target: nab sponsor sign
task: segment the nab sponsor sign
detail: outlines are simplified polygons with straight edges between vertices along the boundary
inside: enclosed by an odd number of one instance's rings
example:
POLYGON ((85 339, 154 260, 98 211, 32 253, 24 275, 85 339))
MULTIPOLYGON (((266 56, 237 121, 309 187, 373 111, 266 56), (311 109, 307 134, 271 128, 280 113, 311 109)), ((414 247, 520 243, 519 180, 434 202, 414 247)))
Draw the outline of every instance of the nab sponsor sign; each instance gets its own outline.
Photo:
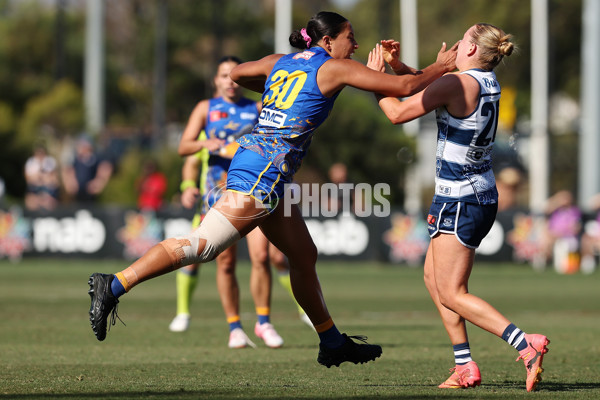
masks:
POLYGON ((310 219, 306 221, 308 229, 319 253, 328 256, 356 256, 360 255, 366 251, 368 247, 370 239, 369 230, 366 224, 361 220, 349 215, 343 215, 334 219, 310 219))
POLYGON ((22 256, 30 256, 88 258, 118 258, 133 259, 138 258, 151 247, 166 237, 180 236, 189 232, 191 228, 191 214, 180 210, 163 212, 159 214, 142 212, 120 208, 101 208, 97 207, 84 209, 64 208, 58 209, 51 213, 45 212, 31 212, 17 207, 8 211, 0 210, 0 257, 18 261, 22 256))
MULTIPOLYGON (((104 258, 134 260, 165 238, 182 236, 191 231, 192 211, 175 208, 148 213, 132 209, 117 207, 75 209, 63 208, 50 212, 33 212, 14 207, 9 210, 0 210, 0 259, 18 261, 23 257, 43 257, 100 259, 104 258)), ((379 217, 374 214, 364 218, 348 213, 338 214, 334 217, 319 216, 305 218, 306 225, 317 248, 320 260, 376 260, 421 267, 429 242, 425 215, 408 215, 394 210, 389 217, 379 217)), ((541 252, 540 239, 542 231, 536 217, 525 211, 498 213, 495 224, 477 251, 478 261, 531 262, 541 252)), ((242 239, 238 252, 239 259, 248 260, 246 244, 242 239)))
POLYGON ((106 238, 106 228, 101 220, 94 218, 90 212, 86 210, 80 210, 72 217, 59 218, 49 217, 37 218, 33 220, 33 248, 38 252, 67 253, 65 254, 80 252, 86 254, 96 253, 104 246, 106 238))

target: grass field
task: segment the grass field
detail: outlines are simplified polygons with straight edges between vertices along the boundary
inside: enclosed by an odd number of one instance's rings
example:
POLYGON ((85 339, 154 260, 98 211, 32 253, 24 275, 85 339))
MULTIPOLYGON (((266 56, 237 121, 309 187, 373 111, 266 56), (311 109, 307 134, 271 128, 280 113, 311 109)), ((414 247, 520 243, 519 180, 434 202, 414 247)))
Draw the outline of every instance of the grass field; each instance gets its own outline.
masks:
POLYGON ((167 330, 175 308, 174 275, 170 274, 142 284, 121 299, 119 314, 128 326, 117 323, 102 343, 95 339, 88 323, 89 301, 87 279, 91 272, 117 272, 125 263, 112 261, 58 261, 26 260, 18 264, 0 261, 0 399, 199 399, 269 398, 386 399, 429 399, 462 398, 491 399, 600 399, 600 274, 561 276, 550 270, 538 274, 526 266, 504 265, 477 265, 471 278, 470 291, 487 299, 524 331, 545 333, 551 340, 550 351, 544 360, 545 373, 536 393, 526 393, 524 384, 525 370, 521 361, 516 363, 517 352, 498 338, 473 326, 469 326, 472 353, 482 372, 482 387, 466 390, 440 390, 437 385, 448 377, 448 368, 453 366, 452 348, 423 285, 421 269, 357 263, 320 263, 319 273, 328 305, 338 327, 349 334, 367 334, 370 342, 383 345, 383 356, 375 362, 363 365, 343 364, 338 368, 327 369, 316 362, 318 337, 298 319, 295 307, 284 290, 274 282, 272 320, 285 341, 283 349, 269 349, 253 335, 253 306, 248 293, 248 264, 241 264, 238 273, 243 292, 242 321, 250 337, 257 340, 258 349, 227 349, 228 332, 216 291, 214 265, 205 267, 194 299, 192 325, 188 332, 176 335, 167 330))

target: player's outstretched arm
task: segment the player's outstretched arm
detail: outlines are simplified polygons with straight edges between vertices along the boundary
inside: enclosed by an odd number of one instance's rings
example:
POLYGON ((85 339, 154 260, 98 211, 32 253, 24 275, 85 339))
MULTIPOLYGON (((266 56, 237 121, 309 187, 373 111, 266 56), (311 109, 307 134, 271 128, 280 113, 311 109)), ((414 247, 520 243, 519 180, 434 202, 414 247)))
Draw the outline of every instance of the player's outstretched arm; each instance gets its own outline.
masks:
POLYGON ((329 96, 348 86, 392 97, 405 97, 410 96, 420 91, 447 72, 452 71, 456 68, 455 64, 457 44, 453 46, 450 50, 446 50, 446 44, 444 43, 438 55, 436 62, 414 74, 395 76, 375 71, 356 61, 349 59, 333 59, 326 62, 319 71, 318 80, 319 87, 324 95, 329 96))
POLYGON ((230 76, 232 80, 241 86, 253 91, 260 93, 264 93, 266 79, 271 72, 275 64, 284 54, 273 54, 256 61, 246 62, 238 65, 231 71, 230 76))
POLYGON ((384 61, 390 66, 396 75, 412 74, 416 74, 418 70, 414 68, 408 66, 399 60, 400 52, 400 43, 393 39, 388 39, 386 40, 381 40, 380 44, 384 61))

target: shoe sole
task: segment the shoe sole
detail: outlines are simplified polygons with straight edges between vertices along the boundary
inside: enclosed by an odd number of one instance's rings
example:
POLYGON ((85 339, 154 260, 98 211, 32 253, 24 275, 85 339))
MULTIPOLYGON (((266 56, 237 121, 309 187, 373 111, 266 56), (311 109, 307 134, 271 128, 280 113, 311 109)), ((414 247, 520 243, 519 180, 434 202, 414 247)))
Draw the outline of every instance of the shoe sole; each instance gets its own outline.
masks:
MULTIPOLYGON (((256 335, 259 338, 264 342, 267 347, 275 349, 280 348, 283 346, 283 343, 277 345, 273 345, 269 344, 265 341, 265 339, 258 335, 256 335)), ((256 332, 254 333, 256 334, 256 332)))
POLYGON ((474 388, 481 385, 481 381, 478 381, 474 382, 468 382, 466 386, 458 385, 452 385, 444 386, 443 384, 438 386, 438 388, 445 389, 463 389, 474 388))
POLYGON ((317 360, 320 364, 326 366, 328 369, 332 366, 339 367, 342 363, 346 362, 350 362, 356 364, 363 364, 372 361, 374 361, 381 356, 381 352, 379 355, 372 357, 374 358, 370 358, 367 360, 360 361, 344 360, 336 363, 334 362, 330 362, 319 360, 317 360))
POLYGON ((174 329, 174 328, 169 327, 169 329, 171 332, 178 333, 184 332, 188 330, 188 328, 181 329, 179 328, 174 329))

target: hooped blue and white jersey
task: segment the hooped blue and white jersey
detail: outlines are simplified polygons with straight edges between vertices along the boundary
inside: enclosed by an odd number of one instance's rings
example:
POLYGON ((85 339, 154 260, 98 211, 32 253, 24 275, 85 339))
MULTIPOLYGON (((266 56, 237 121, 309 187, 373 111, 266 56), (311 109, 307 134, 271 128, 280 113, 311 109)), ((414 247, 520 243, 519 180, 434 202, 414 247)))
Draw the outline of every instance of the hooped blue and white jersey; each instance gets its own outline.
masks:
POLYGON ((467 202, 485 205, 497 203, 498 196, 492 166, 492 150, 496 134, 498 120, 499 102, 501 91, 494 72, 477 69, 472 69, 461 73, 470 75, 478 81, 480 88, 480 95, 479 102, 474 112, 467 117, 459 118, 452 116, 445 107, 436 110, 436 114, 438 129, 436 159, 435 195, 433 201, 437 203, 458 202, 467 202))
POLYGON ((313 47, 302 52, 285 55, 278 60, 266 81, 262 99, 263 107, 257 124, 251 134, 242 137, 237 141, 241 146, 257 153, 271 161, 280 171, 286 180, 290 180, 299 167, 311 142, 315 130, 328 116, 339 93, 327 98, 321 92, 317 84, 317 75, 319 68, 332 57, 321 47, 313 47))

